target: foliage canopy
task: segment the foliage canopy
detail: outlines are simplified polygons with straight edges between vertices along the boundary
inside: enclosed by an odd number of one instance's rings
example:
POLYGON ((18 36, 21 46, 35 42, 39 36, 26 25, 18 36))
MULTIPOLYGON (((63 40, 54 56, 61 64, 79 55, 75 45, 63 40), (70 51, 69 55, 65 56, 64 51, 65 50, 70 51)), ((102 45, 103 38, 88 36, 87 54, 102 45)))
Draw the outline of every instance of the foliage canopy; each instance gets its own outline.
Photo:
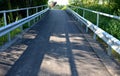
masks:
POLYGON ((0 10, 6 10, 10 9, 23 8, 27 7, 36 6, 47 4, 47 1, 49 0, 0 0, 0 10))

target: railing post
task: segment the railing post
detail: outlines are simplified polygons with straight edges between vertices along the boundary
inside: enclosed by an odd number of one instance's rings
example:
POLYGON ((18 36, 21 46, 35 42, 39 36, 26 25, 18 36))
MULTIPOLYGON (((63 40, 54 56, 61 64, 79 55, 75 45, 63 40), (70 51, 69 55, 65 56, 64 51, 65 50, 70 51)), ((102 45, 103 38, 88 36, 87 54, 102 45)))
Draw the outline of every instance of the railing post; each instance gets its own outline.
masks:
MULTIPOLYGON (((36 7, 36 14, 38 11, 38 7, 36 7)), ((37 20, 38 22, 38 18, 37 16, 37 20)))
MULTIPOLYGON (((83 8, 83 17, 85 17, 85 10, 83 8)), ((86 25, 86 32, 88 32, 88 27, 86 25)))
MULTIPOLYGON (((35 18, 34 20, 34 24, 36 22, 35 18)), ((35 9, 34 7, 33 9, 35 9)), ((36 12, 36 11, 35 10, 35 12, 36 12)))
POLYGON ((29 9, 27 7, 27 18, 29 15, 29 9))
MULTIPOLYGON (((38 7, 38 13, 40 11, 39 8, 41 7, 38 7)), ((38 18, 40 21, 40 14, 38 18)))
MULTIPOLYGON (((44 6, 41 7, 42 11, 41 9, 42 12, 44 6)), ((41 20, 42 15, 41 13, 40 18, 41 20)))
POLYGON ((112 49, 108 44, 107 54, 110 56, 112 56, 112 49))
MULTIPOLYGON (((29 15, 29 9, 27 7, 27 18, 29 15)), ((30 22, 28 22, 28 26, 30 27, 30 22)), ((22 29, 23 31, 23 28, 22 29)))
MULTIPOLYGON (((3 13, 4 17, 4 23, 6 27, 7 24, 6 13, 6 12, 3 13)), ((10 43, 11 40, 10 31, 8 34, 8 40, 10 43)))
POLYGON ((77 9, 77 14, 78 12, 78 7, 77 9))
MULTIPOLYGON (((96 25, 99 26, 99 13, 97 13, 97 18, 96 25)), ((96 40, 96 34, 94 33, 93 39, 96 40)))
POLYGON ((36 9, 36 14, 38 11, 38 6, 36 9))
POLYGON ((3 13, 4 17, 4 21, 5 27, 7 25, 6 14, 6 12, 3 13))
POLYGON ((86 32, 88 32, 88 27, 86 25, 86 32))
POLYGON ((85 10, 83 8, 83 17, 85 17, 85 10))
POLYGON ((97 13, 97 26, 99 26, 99 13, 97 13))
POLYGON ((42 11, 44 8, 44 6, 42 6, 42 11))

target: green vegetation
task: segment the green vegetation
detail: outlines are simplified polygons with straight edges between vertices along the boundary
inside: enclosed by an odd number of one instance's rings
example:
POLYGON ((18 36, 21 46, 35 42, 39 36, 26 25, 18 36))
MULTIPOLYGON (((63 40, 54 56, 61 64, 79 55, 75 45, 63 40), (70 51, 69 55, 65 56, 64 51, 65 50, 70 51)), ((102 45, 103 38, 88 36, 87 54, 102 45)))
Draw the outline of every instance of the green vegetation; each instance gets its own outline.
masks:
POLYGON ((0 18, 0 27, 4 26, 4 18, 2 18, 4 17, 0 18))
POLYGON ((57 6, 53 7, 53 9, 65 10, 67 9, 67 6, 61 5, 55 5, 57 6))
POLYGON ((20 27, 10 32, 11 38, 12 39, 14 39, 15 36, 21 32, 21 28, 20 27))

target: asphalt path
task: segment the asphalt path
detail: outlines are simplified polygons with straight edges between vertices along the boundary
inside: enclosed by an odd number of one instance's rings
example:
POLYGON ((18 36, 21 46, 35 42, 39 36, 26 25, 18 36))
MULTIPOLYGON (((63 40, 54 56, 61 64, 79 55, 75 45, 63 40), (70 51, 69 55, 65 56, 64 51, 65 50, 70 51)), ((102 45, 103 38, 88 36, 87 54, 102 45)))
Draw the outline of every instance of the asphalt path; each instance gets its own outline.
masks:
POLYGON ((59 10, 50 10, 48 15, 43 19, 39 22, 23 36, 22 44, 26 45, 26 49, 24 49, 24 51, 21 55, 12 66, 7 73, 6 76, 111 76, 105 67, 102 63, 100 59, 101 58, 98 58, 89 44, 82 34, 78 29, 75 24, 76 21, 69 16, 65 11, 59 10))

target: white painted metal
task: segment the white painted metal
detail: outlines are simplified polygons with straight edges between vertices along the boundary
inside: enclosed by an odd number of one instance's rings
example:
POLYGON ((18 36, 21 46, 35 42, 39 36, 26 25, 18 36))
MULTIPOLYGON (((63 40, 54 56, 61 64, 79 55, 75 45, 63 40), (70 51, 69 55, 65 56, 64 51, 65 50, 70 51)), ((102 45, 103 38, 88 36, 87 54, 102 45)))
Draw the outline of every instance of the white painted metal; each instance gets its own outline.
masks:
MULTIPOLYGON (((99 13, 97 13, 97 18, 96 25, 99 26, 99 13)), ((93 39, 96 40, 96 34, 94 33, 93 39)))
MULTIPOLYGON (((27 18, 29 15, 29 9, 27 9, 27 18)), ((28 26, 30 27, 30 22, 28 22, 28 26)), ((23 30, 22 27, 21 25, 21 30, 23 30)))
POLYGON ((85 17, 85 10, 83 10, 83 17, 85 17))
POLYGON ((29 9, 27 9, 27 18, 29 15, 29 9))
POLYGON ((4 17, 4 24, 6 27, 7 23, 6 16, 6 12, 3 13, 4 17))
MULTIPOLYGON (((38 12, 38 8, 36 8, 36 14, 38 12)), ((38 21, 38 16, 37 19, 38 21)))
MULTIPOLYGON (((4 17, 4 24, 6 27, 7 23, 6 14, 6 12, 3 13, 4 17)), ((8 41, 11 41, 11 37, 9 32, 7 35, 8 35, 8 41)))

